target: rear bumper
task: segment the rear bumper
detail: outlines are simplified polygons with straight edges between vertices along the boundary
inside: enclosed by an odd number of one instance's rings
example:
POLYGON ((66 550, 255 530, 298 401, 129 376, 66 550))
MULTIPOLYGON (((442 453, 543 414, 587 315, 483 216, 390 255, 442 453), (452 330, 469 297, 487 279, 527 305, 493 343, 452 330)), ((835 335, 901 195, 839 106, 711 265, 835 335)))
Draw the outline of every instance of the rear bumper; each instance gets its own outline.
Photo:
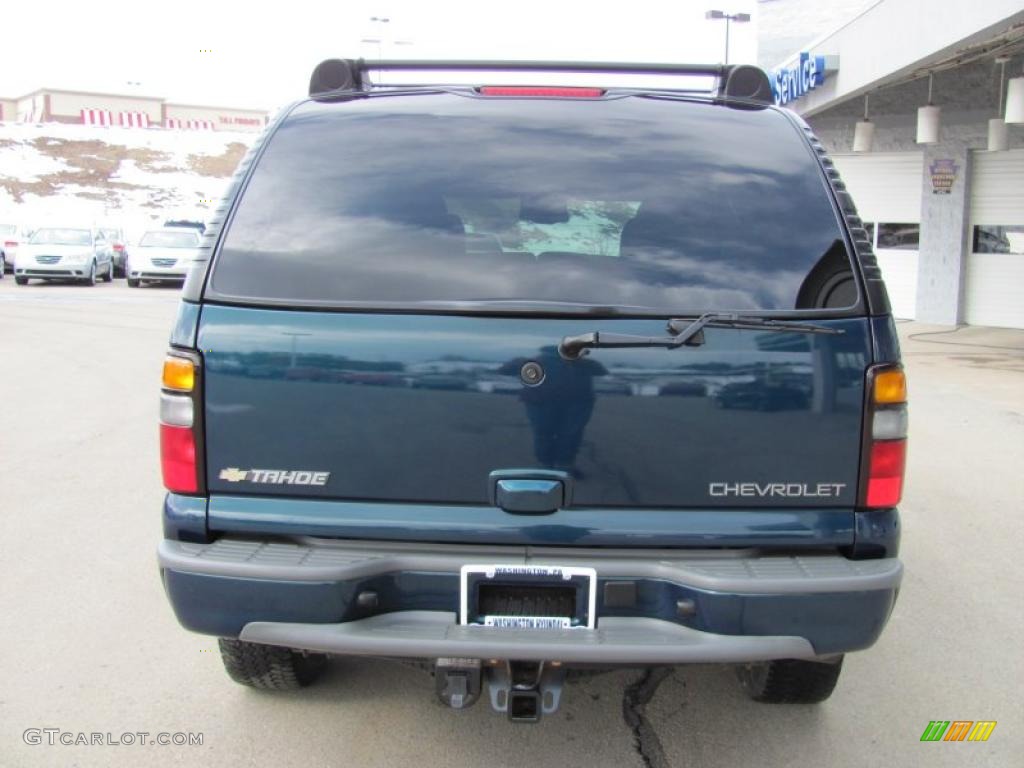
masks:
POLYGON ((851 561, 837 555, 764 556, 755 550, 734 551, 626 550, 429 545, 302 539, 289 542, 223 538, 209 545, 164 540, 158 550, 164 584, 180 623, 195 631, 257 642, 339 654, 420 657, 458 656, 614 664, 754 661, 775 658, 811 658, 866 648, 877 639, 891 612, 903 573, 897 558, 851 561), (460 567, 466 563, 588 565, 598 570, 597 623, 596 630, 532 631, 459 626, 456 619, 460 567), (612 599, 608 583, 633 581, 633 600, 612 599), (373 593, 374 599, 358 601, 360 593, 373 593))
POLYGON ((255 622, 246 625, 239 637, 247 641, 338 654, 387 656, 391 657, 512 659, 520 661, 559 661, 572 664, 662 664, 744 662, 782 658, 815 659, 817 655, 807 639, 796 637, 718 635, 691 629, 666 621, 647 618, 605 617, 595 630, 503 630, 457 624, 455 614, 435 611, 408 611, 391 613, 355 621, 328 625, 255 622))

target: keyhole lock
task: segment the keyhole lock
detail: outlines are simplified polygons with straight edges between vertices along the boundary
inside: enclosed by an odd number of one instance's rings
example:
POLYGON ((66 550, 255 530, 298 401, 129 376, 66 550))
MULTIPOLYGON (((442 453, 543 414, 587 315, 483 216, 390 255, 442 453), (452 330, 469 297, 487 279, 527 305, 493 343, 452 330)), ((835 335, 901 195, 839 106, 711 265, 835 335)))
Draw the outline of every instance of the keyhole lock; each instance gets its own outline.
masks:
POLYGON ((531 361, 524 364, 521 369, 520 373, 521 379, 526 386, 537 386, 543 382, 545 375, 543 368, 540 364, 531 361))

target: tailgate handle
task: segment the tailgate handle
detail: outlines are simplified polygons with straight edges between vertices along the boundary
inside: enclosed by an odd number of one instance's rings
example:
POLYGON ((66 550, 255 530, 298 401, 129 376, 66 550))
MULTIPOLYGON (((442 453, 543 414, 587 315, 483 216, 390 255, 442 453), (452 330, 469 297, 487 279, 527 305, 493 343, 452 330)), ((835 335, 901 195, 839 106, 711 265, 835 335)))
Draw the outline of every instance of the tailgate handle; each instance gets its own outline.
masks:
POLYGON ((548 514, 569 504, 570 476, 564 472, 529 470, 504 470, 490 473, 490 502, 507 512, 522 514, 548 514))

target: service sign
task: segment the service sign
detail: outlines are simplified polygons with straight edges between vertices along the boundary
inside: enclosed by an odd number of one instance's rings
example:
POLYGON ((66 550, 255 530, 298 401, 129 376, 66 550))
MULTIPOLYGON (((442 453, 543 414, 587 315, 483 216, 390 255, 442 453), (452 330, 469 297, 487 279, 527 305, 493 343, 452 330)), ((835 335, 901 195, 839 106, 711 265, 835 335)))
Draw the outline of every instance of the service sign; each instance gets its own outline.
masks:
POLYGON ((771 85, 776 104, 783 105, 802 97, 811 90, 825 82, 825 56, 810 56, 808 52, 803 52, 794 66, 786 68, 781 68, 773 71, 770 77, 771 85))

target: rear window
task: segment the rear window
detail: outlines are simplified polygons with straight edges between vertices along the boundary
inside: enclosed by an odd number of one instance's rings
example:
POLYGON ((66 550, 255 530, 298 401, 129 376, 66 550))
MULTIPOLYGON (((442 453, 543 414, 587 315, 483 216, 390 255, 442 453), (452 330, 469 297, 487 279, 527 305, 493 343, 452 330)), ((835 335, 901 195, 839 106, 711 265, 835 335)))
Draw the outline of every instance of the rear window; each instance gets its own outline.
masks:
POLYGON ((193 248, 197 246, 199 242, 198 234, 190 232, 183 232, 163 231, 158 230, 145 233, 140 240, 139 245, 146 247, 187 248, 193 248))
MULTIPOLYGON (((789 310, 829 306, 816 288, 851 270, 841 231, 816 162, 793 125, 773 110, 738 111, 715 106, 636 97, 600 101, 504 100, 430 94, 404 97, 380 97, 339 104, 308 103, 298 108, 272 137, 242 197, 217 259, 208 293, 226 299, 296 303, 389 306, 489 302, 551 302, 673 313, 710 310, 789 310)), ((856 303, 856 288, 836 293, 845 305, 856 303)))

